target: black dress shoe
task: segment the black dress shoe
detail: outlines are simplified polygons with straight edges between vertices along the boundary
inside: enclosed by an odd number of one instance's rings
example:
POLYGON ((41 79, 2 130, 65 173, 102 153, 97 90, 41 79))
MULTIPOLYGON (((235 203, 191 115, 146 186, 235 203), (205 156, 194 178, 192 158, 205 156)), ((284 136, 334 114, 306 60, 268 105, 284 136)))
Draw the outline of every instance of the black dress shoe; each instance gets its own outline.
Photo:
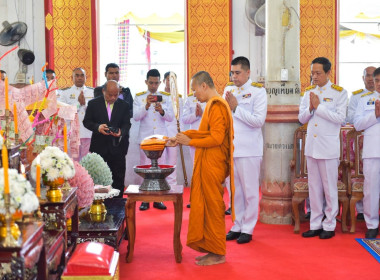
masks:
POLYGON ((192 207, 190 205, 190 202, 189 205, 188 203, 186 207, 188 208, 192 207))
POLYGON ((362 213, 358 213, 356 217, 357 220, 364 220, 364 214, 362 213))
POLYGON ((306 213, 304 218, 307 220, 310 220, 311 212, 308 212, 306 213))
POLYGON ((234 240, 238 238, 239 238, 239 237, 241 233, 239 232, 229 231, 226 236, 226 240, 228 241, 230 240, 234 240))
POLYGON ((252 239, 252 235, 250 234, 245 233, 241 233, 237 240, 237 243, 240 244, 249 243, 252 239))
POLYGON ((327 231, 323 230, 319 236, 320 239, 329 239, 335 236, 335 232, 333 231, 327 231))
POLYGON ((225 211, 225 215, 231 215, 231 208, 229 208, 225 211))
POLYGON ((372 239, 377 237, 378 233, 378 228, 374 229, 368 229, 365 235, 365 238, 372 239))
POLYGON ((167 208, 164 204, 163 202, 154 202, 153 205, 153 207, 161 210, 166 210, 167 208))
POLYGON ((149 207, 150 207, 148 202, 142 202, 139 208, 140 211, 144 211, 149 209, 149 207))
POLYGON ((319 236, 320 234, 323 230, 324 229, 319 229, 317 230, 310 230, 306 232, 302 233, 302 236, 306 238, 311 237, 319 236))

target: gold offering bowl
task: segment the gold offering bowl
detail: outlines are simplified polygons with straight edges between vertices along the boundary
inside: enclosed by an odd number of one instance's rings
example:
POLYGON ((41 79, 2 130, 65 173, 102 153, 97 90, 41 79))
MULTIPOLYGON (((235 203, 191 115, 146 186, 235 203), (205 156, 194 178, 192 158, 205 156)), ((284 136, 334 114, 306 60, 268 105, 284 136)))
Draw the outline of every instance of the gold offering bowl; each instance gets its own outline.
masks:
POLYGON ((66 181, 62 178, 58 178, 53 181, 45 180, 46 179, 43 180, 44 184, 44 185, 49 186, 49 189, 47 190, 46 197, 52 202, 58 202, 61 200, 62 196, 62 192, 59 186, 60 186, 66 181))

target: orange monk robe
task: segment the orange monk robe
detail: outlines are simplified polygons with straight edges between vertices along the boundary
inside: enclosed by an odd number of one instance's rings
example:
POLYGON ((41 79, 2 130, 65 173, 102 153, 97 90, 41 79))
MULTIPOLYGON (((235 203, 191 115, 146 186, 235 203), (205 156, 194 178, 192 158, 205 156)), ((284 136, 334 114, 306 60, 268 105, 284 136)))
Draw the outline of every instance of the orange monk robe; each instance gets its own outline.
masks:
POLYGON ((233 123, 230 109, 226 101, 219 96, 212 98, 208 101, 201 120, 200 125, 198 130, 189 130, 182 133, 191 138, 189 145, 196 147, 190 197, 191 205, 187 243, 190 248, 202 252, 209 252, 220 255, 226 255, 225 205, 223 198, 224 189, 222 185, 228 175, 231 179, 231 199, 232 217, 234 221, 233 198, 234 194, 233 173, 233 123))

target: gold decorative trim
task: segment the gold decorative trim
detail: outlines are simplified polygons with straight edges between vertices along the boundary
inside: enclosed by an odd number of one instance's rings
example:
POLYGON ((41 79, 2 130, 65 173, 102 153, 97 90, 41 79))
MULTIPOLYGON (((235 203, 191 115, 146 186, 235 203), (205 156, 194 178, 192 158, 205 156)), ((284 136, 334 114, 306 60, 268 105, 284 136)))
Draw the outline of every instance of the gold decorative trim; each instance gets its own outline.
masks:
POLYGON ((45 18, 45 24, 46 28, 50 31, 53 26, 53 22, 52 15, 49 13, 48 13, 45 18))

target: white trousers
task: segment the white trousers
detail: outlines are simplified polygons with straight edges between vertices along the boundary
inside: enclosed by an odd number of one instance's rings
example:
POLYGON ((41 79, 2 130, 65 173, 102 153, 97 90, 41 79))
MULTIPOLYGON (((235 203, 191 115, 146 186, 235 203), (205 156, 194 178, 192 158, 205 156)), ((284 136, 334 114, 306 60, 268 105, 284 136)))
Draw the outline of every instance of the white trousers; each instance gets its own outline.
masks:
POLYGON ((307 156, 307 161, 308 179, 310 203, 311 210, 310 227, 311 230, 317 230, 322 228, 326 231, 334 231, 336 226, 336 217, 338 213, 338 190, 337 188, 339 159, 317 159, 307 156), (326 201, 326 206, 323 210, 323 201, 324 197, 326 201), (325 213, 326 217, 322 223, 322 220, 325 213))
POLYGON ((364 158, 363 161, 364 185, 363 189, 364 199, 363 197, 364 215, 365 221, 368 229, 374 229, 378 228, 379 224, 379 205, 380 183, 380 158, 364 158))
POLYGON ((244 157, 240 158, 234 158, 234 171, 235 193, 234 199, 235 211, 235 221, 231 230, 235 232, 240 232, 250 234, 252 234, 253 231, 258 219, 259 203, 259 184, 260 168, 262 157, 244 157))
POLYGON ((176 168, 175 169, 166 179, 170 186, 171 185, 177 185, 177 167, 176 169, 178 151, 179 147, 167 147, 165 148, 166 158, 166 164, 172 165, 176 168))
POLYGON ((80 138, 79 156, 79 161, 86 155, 89 153, 89 150, 91 142, 91 138, 80 138))

